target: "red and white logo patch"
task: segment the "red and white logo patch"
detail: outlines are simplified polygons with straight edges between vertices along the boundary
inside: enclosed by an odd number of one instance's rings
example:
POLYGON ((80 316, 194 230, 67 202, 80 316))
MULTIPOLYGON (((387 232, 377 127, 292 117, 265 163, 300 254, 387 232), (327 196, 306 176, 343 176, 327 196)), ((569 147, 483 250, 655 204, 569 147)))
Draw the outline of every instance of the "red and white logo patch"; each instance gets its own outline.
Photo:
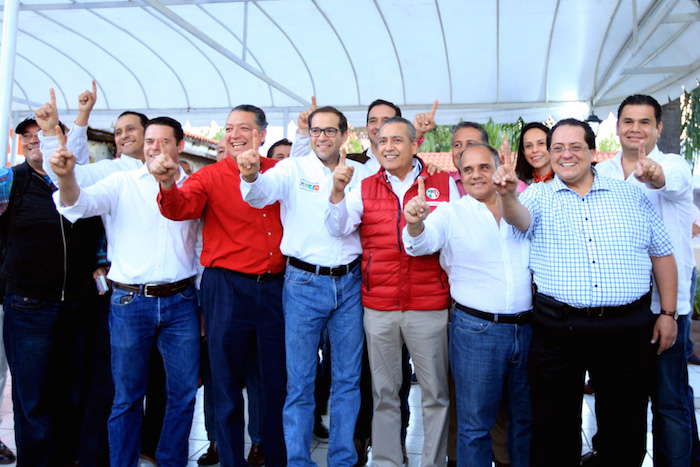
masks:
POLYGON ((438 199, 440 195, 440 194, 439 190, 433 187, 427 189, 425 193, 427 198, 433 200, 438 199))

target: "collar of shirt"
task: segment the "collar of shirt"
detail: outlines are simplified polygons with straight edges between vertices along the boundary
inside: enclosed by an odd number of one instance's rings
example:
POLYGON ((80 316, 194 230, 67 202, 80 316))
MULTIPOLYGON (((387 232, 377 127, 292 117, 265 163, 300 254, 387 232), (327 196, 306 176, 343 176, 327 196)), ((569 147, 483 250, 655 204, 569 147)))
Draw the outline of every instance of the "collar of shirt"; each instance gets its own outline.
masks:
MULTIPOLYGON (((599 190, 610 190, 609 181, 605 177, 599 176, 597 172, 594 167, 591 167, 591 171, 594 175, 594 179, 591 188, 587 194, 599 190)), ((569 187, 556 175, 551 183, 544 185, 550 185, 554 192, 565 190, 574 192, 574 190, 569 187)), ((533 184, 532 186, 537 184, 533 184)))
POLYGON ((317 156, 315 152, 312 151, 310 159, 311 167, 313 171, 319 172, 325 177, 332 176, 333 171, 325 165, 321 159, 317 156))
POLYGON ((378 161, 378 159, 376 155, 374 154, 370 145, 367 149, 366 152, 367 157, 371 160, 378 161))
POLYGON ((404 181, 384 170, 385 180, 389 183, 400 201, 401 209, 403 208, 404 197, 419 175, 422 171, 423 167, 419 159, 415 157, 412 159, 413 169, 405 176, 404 181))

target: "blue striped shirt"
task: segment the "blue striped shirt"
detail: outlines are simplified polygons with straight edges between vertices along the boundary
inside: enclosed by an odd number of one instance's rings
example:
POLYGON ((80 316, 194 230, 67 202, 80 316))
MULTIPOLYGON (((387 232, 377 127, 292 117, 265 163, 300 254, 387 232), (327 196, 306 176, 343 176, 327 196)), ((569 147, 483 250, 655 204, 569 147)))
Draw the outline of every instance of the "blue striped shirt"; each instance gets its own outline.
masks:
POLYGON ((514 231, 517 237, 531 239, 530 267, 539 292, 578 308, 593 306, 619 306, 633 302, 649 291, 651 282, 651 256, 658 257, 672 254, 672 244, 664 224, 642 191, 628 183, 600 176, 592 169, 595 177, 590 191, 582 197, 568 187, 557 177, 550 183, 533 184, 520 195, 520 201, 530 212, 531 222, 527 232, 514 231))

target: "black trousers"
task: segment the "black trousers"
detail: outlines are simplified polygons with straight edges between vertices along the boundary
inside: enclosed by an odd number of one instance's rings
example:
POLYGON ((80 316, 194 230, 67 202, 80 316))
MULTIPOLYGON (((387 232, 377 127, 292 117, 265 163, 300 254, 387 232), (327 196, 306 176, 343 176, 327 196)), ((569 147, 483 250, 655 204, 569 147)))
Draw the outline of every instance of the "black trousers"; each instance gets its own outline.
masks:
POLYGON ((533 335, 529 359, 533 421, 531 463, 533 467, 566 467, 579 465, 581 453, 581 417, 585 371, 589 371, 596 386, 596 402, 598 466, 640 466, 645 455, 647 403, 650 391, 652 350, 650 342, 655 319, 649 308, 650 293, 631 306, 604 309, 602 316, 571 308, 545 295, 534 294, 533 335))

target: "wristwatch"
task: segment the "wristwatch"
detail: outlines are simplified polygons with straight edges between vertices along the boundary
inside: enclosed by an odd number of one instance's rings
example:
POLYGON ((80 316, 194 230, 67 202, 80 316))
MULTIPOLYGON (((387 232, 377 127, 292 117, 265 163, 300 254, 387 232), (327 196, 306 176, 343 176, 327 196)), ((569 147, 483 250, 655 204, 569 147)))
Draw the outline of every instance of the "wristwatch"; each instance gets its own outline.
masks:
POLYGON ((671 311, 669 311, 661 309, 660 312, 661 315, 665 315, 670 316, 675 320, 679 319, 678 318, 678 312, 677 310, 671 311))

